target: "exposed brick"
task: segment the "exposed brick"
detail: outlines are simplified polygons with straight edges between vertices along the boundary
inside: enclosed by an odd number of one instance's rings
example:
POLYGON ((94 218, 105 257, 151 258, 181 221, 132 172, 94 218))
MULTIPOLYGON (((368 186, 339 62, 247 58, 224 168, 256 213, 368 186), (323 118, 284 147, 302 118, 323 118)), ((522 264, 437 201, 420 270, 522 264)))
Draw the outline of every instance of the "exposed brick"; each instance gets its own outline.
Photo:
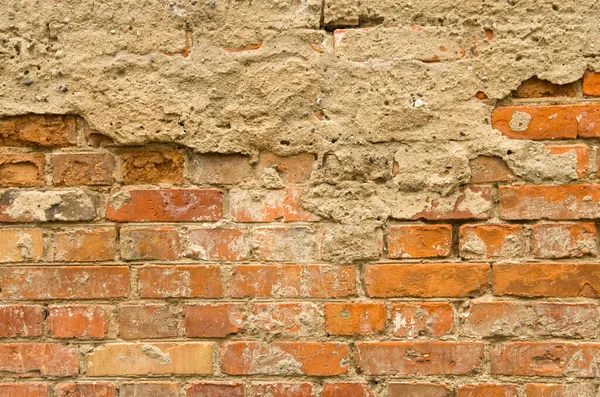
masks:
POLYGON ((585 383, 573 383, 569 384, 526 384, 526 397, 593 397, 597 396, 597 386, 585 383))
POLYGON ((22 268, 18 267, 0 268, 0 284, 2 288, 2 297, 11 300, 36 300, 59 299, 99 299, 120 298, 129 296, 129 269, 125 266, 71 266, 67 267, 51 266, 44 267, 30 267, 22 268))
POLYGON ((383 303, 331 303, 324 306, 326 333, 334 335, 369 335, 378 333, 384 330, 386 319, 386 310, 383 303))
POLYGON ((147 266, 141 267, 138 271, 139 292, 141 297, 148 298, 172 298, 179 297, 190 298, 194 297, 213 298, 217 298, 222 296, 222 286, 220 278, 220 271, 218 266, 184 265, 179 266, 147 266))
POLYGON ((450 397, 453 395, 451 390, 444 385, 420 383, 390 383, 388 387, 388 397, 450 397))
POLYGON ((177 230, 169 227, 129 227, 121 229, 120 234, 121 255, 124 260, 165 260, 167 261, 179 259, 182 252, 180 239, 177 230))
POLYGON ((471 178, 470 182, 475 183, 502 182, 516 180, 515 176, 502 158, 494 156, 479 156, 469 161, 469 165, 471 172, 471 178))
POLYGON ((356 364, 366 375, 407 374, 431 375, 438 374, 472 374, 480 369, 484 355, 484 344, 477 342, 356 342, 356 364))
POLYGON ((294 222, 298 221, 309 222, 315 222, 320 220, 320 217, 303 208, 302 203, 302 196, 304 191, 301 187, 295 186, 288 186, 286 189, 286 193, 283 204, 283 218, 285 222, 294 222))
POLYGON ((338 375, 347 373, 348 349, 345 344, 334 342, 274 342, 270 343, 252 342, 227 342, 221 348, 221 368, 224 373, 232 375, 253 374, 276 375, 294 375, 323 376, 338 375))
POLYGON ((193 342, 186 343, 118 344, 105 344, 86 354, 85 363, 86 372, 88 376, 123 376, 146 375, 189 374, 212 374, 212 366, 213 345, 209 343, 193 342))
POLYGON ((576 161, 576 172, 578 178, 584 178, 588 172, 590 159, 589 158, 589 151, 587 145, 553 145, 546 147, 550 154, 555 155, 561 155, 570 154, 575 155, 576 161))
POLYGON ((190 179, 195 183, 204 184, 232 185, 254 178, 253 168, 251 166, 249 157, 239 154, 228 154, 206 153, 204 154, 193 154, 189 166, 190 179))
POLYGON ((452 240, 452 229, 451 225, 404 225, 390 227, 388 242, 388 258, 415 258, 444 257, 449 256, 451 252, 452 240))
POLYGON ((564 297, 598 297, 600 292, 600 264, 562 264, 558 263, 548 264, 493 264, 494 295, 513 295, 533 297, 545 296, 564 297))
POLYGON ((231 279, 230 292, 231 296, 235 298, 256 297, 280 297, 291 298, 300 296, 301 282, 301 267, 298 265, 239 265, 233 267, 233 274, 231 279))
POLYGON ((295 336, 301 336, 308 337, 316 334, 322 323, 321 315, 317 306, 313 303, 303 302, 305 303, 256 303, 254 306, 253 316, 248 320, 248 324, 253 326, 256 332, 263 332, 273 335, 278 335, 286 337, 295 336))
POLYGON ((452 206, 448 206, 446 200, 433 200, 428 205, 427 209, 411 217, 412 221, 421 219, 434 220, 489 219, 493 202, 492 197, 492 190, 490 186, 467 186, 461 188, 452 206))
POLYGON ((252 385, 251 397, 262 397, 266 396, 273 397, 313 397, 313 386, 308 383, 286 383, 280 382, 278 383, 256 383, 252 385))
POLYGON ((481 264, 433 264, 371 265, 366 267, 364 276, 366 292, 371 297, 402 297, 406 296, 425 297, 460 297, 481 295, 488 287, 489 266, 481 264))
POLYGON ((600 74, 592 71, 588 70, 584 73, 583 80, 583 84, 582 86, 583 90, 583 94, 589 96, 600 96, 600 74))
POLYGON ((151 304, 144 304, 143 306, 133 305, 128 305, 119 307, 118 312, 118 318, 119 336, 123 339, 165 338, 178 336, 178 315, 177 310, 167 305, 151 304))
POLYGON ((177 383, 167 382, 140 382, 138 383, 127 383, 121 385, 119 397, 150 397, 154 396, 167 397, 179 397, 179 389, 177 383))
POLYGON ((210 228, 204 228, 202 229, 190 229, 188 232, 190 248, 191 252, 194 257, 202 260, 233 261, 246 260, 250 252, 251 246, 247 231, 242 229, 210 228))
POLYGON ((53 181, 56 186, 97 185, 110 185, 113 181, 113 160, 111 155, 107 153, 89 153, 73 154, 70 153, 66 154, 56 154, 52 156, 53 172, 53 181))
POLYGON ((120 155, 123 182, 128 185, 143 184, 158 184, 162 183, 169 184, 182 184, 184 180, 184 159, 181 153, 176 150, 154 150, 150 151, 142 150, 138 150, 124 153, 120 155))
POLYGON ((370 390, 368 385, 363 383, 329 383, 324 385, 321 393, 321 397, 374 397, 374 394, 370 390))
POLYGON ((588 303, 534 303, 532 306, 534 314, 534 319, 533 328, 536 335, 543 336, 550 336, 566 338, 595 338, 597 334, 598 314, 598 308, 596 304, 588 303))
POLYGON ((523 257, 525 246, 522 226, 518 225, 464 225, 460 227, 459 236, 460 255, 464 258, 469 259, 510 258, 516 258, 523 257))
POLYGON ((245 397, 245 385, 242 383, 234 383, 232 382, 228 383, 222 382, 218 383, 198 382, 191 382, 186 389, 186 397, 245 397))
POLYGON ((79 363, 77 351, 77 347, 58 344, 44 343, 15 343, 11 344, 0 344, 0 373, 7 377, 34 377, 38 376, 69 377, 78 376, 79 372, 79 363))
POLYGON ((63 147, 75 145, 77 140, 76 125, 76 116, 70 115, 38 115, 30 114, 0 118, 0 146, 40 147, 63 147))
POLYGON ((93 220, 96 216, 95 198, 91 195, 85 192, 79 190, 67 191, 36 191, 14 190, 7 190, 0 194, 0 222, 18 222, 22 223, 29 222, 62 221, 88 221, 93 220))
POLYGON ((479 384, 475 385, 463 385, 457 389, 457 397, 518 397, 517 386, 515 385, 486 384, 485 384, 479 384))
POLYGON ((555 97, 575 97, 577 93, 577 84, 576 82, 564 84, 555 84, 547 80, 540 79, 536 76, 534 76, 522 82, 520 86, 513 92, 513 97, 518 98, 532 98, 555 97))
POLYGON ((304 267, 303 272, 304 277, 302 291, 302 295, 315 298, 340 298, 356 295, 356 283, 357 277, 355 268, 351 266, 321 265, 309 265, 304 267))
POLYGON ((268 227, 263 228, 257 228, 254 233, 254 242, 257 248, 259 257, 263 260, 267 261, 288 262, 308 262, 317 257, 317 246, 313 230, 306 227, 268 227))
POLYGON ((66 231, 56 232, 54 235, 54 244, 55 248, 54 255, 54 260, 61 262, 94 262, 114 260, 116 247, 116 230, 112 227, 97 227, 93 228, 70 229, 66 231))
POLYGON ((538 258, 558 258, 579 257, 597 254, 596 239, 596 228, 594 223, 552 223, 548 224, 537 224, 532 226, 532 248, 534 255, 538 258))
POLYGON ((184 222, 207 221, 216 221, 221 219, 223 214, 223 193, 218 190, 174 189, 165 189, 161 190, 120 190, 110 196, 106 208, 106 218, 120 222, 184 222))
POLYGON ((547 140, 552 139, 573 139, 579 137, 587 138, 596 137, 600 134, 599 122, 600 118, 600 104, 587 104, 585 105, 566 105, 497 107, 492 114, 492 127, 501 131, 504 136, 513 139, 547 140))
POLYGON ((48 328, 51 336, 55 338, 101 339, 107 336, 109 326, 107 313, 103 307, 97 306, 76 306, 72 305, 66 306, 60 306, 52 305, 48 307, 48 328))
POLYGON ((43 243, 42 230, 35 228, 27 229, 0 229, 0 263, 11 262, 38 261, 41 259, 44 248, 43 243))
POLYGON ((315 159, 315 155, 308 153, 304 153, 286 157, 281 157, 271 153, 260 153, 257 169, 258 174, 263 173, 266 168, 272 168, 276 170, 285 183, 293 184, 306 182, 310 177, 315 159))
POLYGON ((45 159, 43 154, 35 153, 30 154, 0 154, 0 186, 6 187, 7 186, 25 187, 30 186, 44 186, 44 173, 45 159))
POLYGON ((255 190, 233 189, 230 191, 229 204, 232 219, 238 222, 271 222, 275 220, 282 219, 286 222, 297 221, 319 221, 319 217, 303 209, 301 205, 301 201, 302 189, 298 187, 289 187, 285 189, 271 190, 255 190))
POLYGON ((48 397, 48 386, 44 384, 29 383, 27 384, 18 384, 0 383, 0 397, 48 397))
POLYGON ((469 312, 464 318, 463 331, 466 335, 476 337, 507 336, 517 336, 526 328, 530 319, 528 315, 526 307, 518 303, 512 302, 474 302, 471 306, 469 312))
POLYGON ((41 336, 43 333, 43 310, 41 306, 32 306, 13 305, 9 306, 0 306, 0 338, 11 337, 30 337, 41 336))
POLYGON ((500 218, 511 220, 546 219, 553 219, 560 220, 594 218, 600 217, 600 209, 596 204, 600 199, 600 185, 571 185, 567 186, 508 186, 499 188, 500 206, 500 218))
POLYGON ((392 305, 392 334, 397 337, 416 338, 420 336, 433 337, 437 338, 452 333, 454 326, 454 311, 450 303, 436 302, 430 303, 403 303, 392 305))
POLYGON ((244 304, 236 304, 224 303, 222 304, 201 304, 187 305, 184 307, 185 325, 185 332, 187 337, 199 337, 212 338, 225 337, 228 335, 237 333, 244 328, 244 304))
POLYGON ((114 384, 102 383, 95 382, 93 383, 63 383, 59 384, 54 387, 54 393, 55 397, 116 397, 117 393, 116 388, 114 384))

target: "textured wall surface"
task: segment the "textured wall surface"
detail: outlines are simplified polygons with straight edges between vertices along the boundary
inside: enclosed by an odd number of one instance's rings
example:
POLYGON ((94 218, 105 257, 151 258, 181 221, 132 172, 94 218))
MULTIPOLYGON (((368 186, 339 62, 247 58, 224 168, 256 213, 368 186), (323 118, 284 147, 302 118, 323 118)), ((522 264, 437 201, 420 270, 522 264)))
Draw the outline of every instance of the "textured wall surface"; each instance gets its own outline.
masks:
POLYGON ((600 2, 593 0, 472 0, 451 2, 447 0, 211 0, 3 0, 0 5, 0 397, 599 397, 600 369, 600 269, 597 222, 600 217, 600 29, 600 2))

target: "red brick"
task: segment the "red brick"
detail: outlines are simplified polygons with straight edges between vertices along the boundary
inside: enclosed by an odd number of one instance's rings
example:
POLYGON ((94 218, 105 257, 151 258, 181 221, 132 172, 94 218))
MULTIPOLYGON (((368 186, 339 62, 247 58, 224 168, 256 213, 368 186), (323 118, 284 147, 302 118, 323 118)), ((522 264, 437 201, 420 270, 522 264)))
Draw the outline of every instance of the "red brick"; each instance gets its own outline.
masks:
POLYGON ((55 248, 54 255, 54 261, 63 262, 94 262, 114 260, 116 248, 116 230, 112 227, 97 227, 94 228, 70 229, 66 231, 56 232, 54 235, 54 244, 55 248))
POLYGON ((16 384, 0 383, 0 397, 48 397, 48 386, 44 384, 16 384))
POLYGON ((315 240, 314 232, 311 228, 303 227, 271 227, 267 228, 257 228, 254 233, 254 240, 260 259, 267 261, 288 262, 309 262, 317 257, 318 250, 315 240))
POLYGON ((76 116, 70 115, 42 115, 31 114, 27 115, 12 116, 0 118, 0 146, 40 147, 63 147, 75 145, 77 140, 77 123, 76 116))
POLYGON ((589 166, 589 151, 587 145, 554 145, 546 147, 551 155, 560 155, 571 154, 575 155, 576 161, 576 172, 578 178, 584 178, 588 172, 589 166))
POLYGON ((118 318, 119 336, 123 339, 165 338, 178 336, 178 321, 179 315, 176 309, 167 305, 151 304, 144 304, 143 306, 133 305, 121 306, 118 310, 118 318))
POLYGON ((177 383, 167 382, 142 382, 138 383, 127 383, 121 385, 119 397, 179 397, 179 389, 177 383))
POLYGON ((345 344, 334 342, 274 342, 270 343, 252 342, 228 342, 221 347, 221 361, 222 371, 227 374, 236 375, 262 374, 267 375, 294 375, 323 376, 338 375, 347 373, 348 349, 345 344))
POLYGON ((518 98, 532 98, 555 97, 575 97, 577 94, 577 84, 576 82, 564 84, 562 85, 553 83, 547 80, 540 79, 536 76, 534 76, 522 82, 520 86, 513 92, 513 97, 518 98))
POLYGON ((53 170, 53 179, 54 185, 59 186, 94 185, 110 185, 113 181, 113 160, 111 155, 107 153, 88 153, 70 154, 56 154, 52 156, 53 170))
POLYGON ((600 264, 564 264, 556 263, 548 264, 537 263, 533 264, 493 264, 494 295, 512 295, 532 297, 550 296, 559 297, 598 297, 600 292, 600 264))
POLYGON ((443 374, 454 375, 474 373, 480 369, 484 356, 484 344, 477 342, 356 342, 356 364, 366 375, 384 375, 411 374, 428 375, 443 374))
POLYGON ((351 266, 321 265, 309 265, 304 267, 303 272, 304 275, 302 291, 304 296, 316 298, 341 298, 356 295, 356 281, 357 277, 355 267, 351 266))
POLYGON ((28 344, 20 343, 18 344, 0 344, 0 373, 7 377, 35 377, 40 376, 44 377, 51 376, 56 377, 79 376, 79 361, 76 346, 68 346, 57 344, 44 343, 28 344))
POLYGON ((512 342, 491 346, 491 374, 502 375, 531 376, 550 376, 554 377, 563 376, 582 378, 593 378, 597 376, 597 363, 595 358, 600 354, 600 344, 590 343, 534 342, 512 342))
POLYGON ((600 96, 600 74, 592 71, 588 70, 584 73, 583 80, 583 84, 582 86, 583 90, 583 94, 589 96, 600 96))
POLYGON ((227 383, 223 382, 217 383, 206 383, 192 382, 187 386, 186 393, 186 397, 245 397, 245 385, 241 383, 227 383))
POLYGON ((40 306, 0 306, 0 338, 10 337, 30 337, 41 336, 43 333, 43 308, 40 306))
POLYGON ((139 268, 138 272, 139 292, 141 297, 146 298, 191 298, 195 297, 210 298, 218 298, 222 296, 222 286, 220 276, 220 270, 218 266, 186 265, 178 266, 146 266, 139 268))
POLYGON ((184 159, 181 153, 176 150, 137 150, 124 153, 120 155, 123 182, 128 185, 143 184, 182 184, 184 181, 184 159))
POLYGON ((391 264, 371 265, 366 267, 364 276, 366 292, 370 297, 403 297, 407 296, 424 297, 454 297, 477 296, 485 292, 488 286, 489 265, 479 264, 457 264, 446 263, 442 264, 410 264, 395 265, 391 264))
POLYGON ((527 308, 521 304, 513 302, 474 302, 464 320, 463 330, 466 335, 476 337, 507 336, 516 336, 522 333, 530 320, 530 316, 527 315, 527 308))
POLYGON ((108 333, 108 317, 105 309, 99 306, 59 306, 51 305, 48 309, 48 328, 51 336, 55 338, 62 338, 101 339, 106 337, 108 333))
POLYGON ((236 304, 225 303, 221 304, 201 304, 187 305, 184 307, 185 323, 185 332, 187 337, 217 338, 240 332, 244 327, 244 316, 245 306, 242 304, 236 304))
POLYGON ((284 383, 261 383, 252 385, 252 390, 251 397, 267 397, 265 396, 274 397, 313 397, 313 386, 308 383, 284 383))
POLYGON ((574 139, 578 137, 588 138, 597 137, 600 132, 600 128, 596 127, 600 120, 600 104, 587 104, 585 105, 565 105, 497 107, 492 114, 492 127, 501 131, 504 136, 513 139, 547 140, 552 139, 574 139))
POLYGON ((315 162, 315 155, 308 153, 303 153, 286 157, 281 157, 271 153, 261 153, 257 167, 257 173, 263 173, 266 168, 271 168, 275 169, 286 184, 291 184, 304 183, 310 178, 314 162, 315 162))
POLYGON ((597 386, 586 383, 573 383, 569 384, 526 384, 526 397, 597 397, 597 386))
POLYGON ((54 387, 54 393, 55 397, 117 397, 115 385, 106 383, 99 383, 95 382, 93 383, 65 383, 59 384, 54 387))
POLYGON ((326 333, 333 335, 369 335, 378 333, 384 330, 386 319, 386 310, 383 303, 331 303, 324 306, 326 333))
POLYGON ((248 322, 256 331, 274 335, 278 335, 286 337, 301 336, 307 337, 315 335, 320 328, 322 320, 318 307, 313 303, 258 303, 254 304, 254 309, 253 316, 248 322))
POLYGON ((460 253, 461 257, 468 259, 512 258, 524 256, 524 245, 523 227, 519 225, 464 225, 460 227, 459 238, 460 253))
POLYGON ((518 397, 518 394, 516 385, 483 384, 478 384, 476 385, 466 385, 462 386, 457 389, 457 397, 518 397))
POLYGON ((511 181, 517 179, 513 173, 502 158, 494 156, 479 156, 469 161, 469 165, 471 172, 471 183, 479 183, 498 182, 511 181))
POLYGON ((560 220, 594 218, 600 217, 600 209, 596 204, 600 199, 600 185, 571 185, 567 186, 504 186, 499 188, 500 206, 500 215, 502 219, 515 220, 542 219, 553 219, 560 220))
POLYGON ((444 385, 420 383, 390 383, 388 387, 388 397, 451 397, 453 394, 451 390, 444 385))
POLYGON ((190 163, 190 178, 194 183, 201 184, 233 185, 248 180, 254 179, 254 174, 249 157, 239 154, 228 154, 206 153, 204 154, 193 154, 190 163))
POLYGON ((438 338, 451 333, 454 327, 454 311, 452 307, 449 303, 441 303, 434 302, 430 303, 403 303, 392 305, 392 335, 399 337, 403 337, 411 339, 421 336, 432 337, 438 338))
POLYGON ((0 284, 2 288, 2 297, 9 300, 37 300, 60 299, 101 299, 129 297, 129 269, 125 266, 71 266, 67 267, 51 266, 45 267, 21 267, 0 268, 0 284))
POLYGON ((181 222, 214 221, 221 220, 223 213, 223 193, 218 190, 174 189, 164 189, 160 190, 120 190, 110 196, 106 208, 106 217, 111 220, 122 222, 181 222))
POLYGON ((390 227, 388 242, 388 258, 418 258, 441 257, 446 257, 451 254, 452 240, 452 225, 403 225, 390 227))
POLYGON ((169 227, 131 227, 127 228, 122 228, 120 232, 121 255, 124 260, 163 260, 167 261, 179 259, 182 252, 180 239, 177 230, 169 227))
POLYGON ((300 296, 301 284, 301 266, 297 265, 239 265, 233 267, 233 274, 231 280, 230 293, 233 298, 263 297, 280 297, 291 298, 300 296))
POLYGON ((368 385, 363 383, 329 383, 324 385, 321 395, 321 397, 373 397, 375 396, 369 389, 368 385))
POLYGON ((303 189, 297 186, 290 186, 286 188, 286 193, 283 204, 283 218, 285 222, 294 222, 298 221, 311 222, 315 222, 321 220, 319 216, 314 214, 303 208, 302 201, 303 189))
POLYGON ((538 258, 558 258, 579 257, 597 254, 596 241, 596 228, 594 223, 552 223, 548 224, 537 224, 532 226, 532 247, 534 255, 538 258))
POLYGON ((446 198, 434 200, 428 204, 428 208, 410 218, 413 220, 425 219, 428 220, 444 220, 477 219, 489 219, 493 203, 492 194, 492 190, 490 186, 466 186, 461 188, 450 209, 448 207, 446 198))
POLYGON ((43 222, 54 221, 64 222, 77 221, 90 221, 95 219, 97 215, 96 202, 96 196, 82 190, 41 190, 37 191, 25 190, 4 190, 0 195, 0 222, 15 223, 43 222))
POLYGON ((43 154, 39 153, 33 153, 29 154, 0 154, 0 186, 6 187, 7 186, 25 187, 32 186, 41 186, 45 185, 44 176, 45 159, 43 154))
POLYGON ((0 229, 0 263, 11 262, 40 261, 44 250, 43 243, 42 229, 36 228, 26 229, 0 229))
POLYGON ((532 306, 534 314, 534 318, 533 329, 536 335, 543 336, 550 336, 566 338, 595 338, 597 334, 598 314, 598 308, 596 304, 588 303, 577 303, 573 304, 565 303, 534 303, 532 306))
POLYGON ((190 229, 188 233, 191 253, 194 257, 202 260, 215 261, 237 261, 247 259, 250 252, 251 246, 246 230, 238 229, 212 228, 205 228, 201 229, 190 229))

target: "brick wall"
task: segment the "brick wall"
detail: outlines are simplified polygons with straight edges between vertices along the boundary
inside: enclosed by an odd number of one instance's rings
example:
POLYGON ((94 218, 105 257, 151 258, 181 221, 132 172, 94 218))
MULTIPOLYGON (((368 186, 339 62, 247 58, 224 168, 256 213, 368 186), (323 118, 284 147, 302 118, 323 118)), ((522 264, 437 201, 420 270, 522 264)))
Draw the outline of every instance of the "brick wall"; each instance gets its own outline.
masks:
MULTIPOLYGON (((283 157, 263 150, 259 155, 200 153, 173 145, 118 146, 100 133, 90 133, 84 120, 74 115, 26 115, 0 118, 0 289, 0 355, 0 397, 281 396, 361 397, 596 396, 599 352, 598 335, 600 280, 596 218, 600 218, 596 140, 600 135, 600 105, 592 98, 600 95, 600 75, 588 72, 580 82, 560 86, 535 78, 525 82, 492 112, 492 126, 509 139, 542 141, 550 156, 575 158, 577 179, 567 184, 531 184, 517 177, 500 157, 481 155, 470 159, 470 179, 450 206, 434 201, 411 219, 391 219, 372 226, 336 223, 316 211, 302 198, 313 173, 323 172, 327 156, 304 153, 283 157)), ((391 174, 397 172, 398 165, 392 157, 386 159, 391 174)))

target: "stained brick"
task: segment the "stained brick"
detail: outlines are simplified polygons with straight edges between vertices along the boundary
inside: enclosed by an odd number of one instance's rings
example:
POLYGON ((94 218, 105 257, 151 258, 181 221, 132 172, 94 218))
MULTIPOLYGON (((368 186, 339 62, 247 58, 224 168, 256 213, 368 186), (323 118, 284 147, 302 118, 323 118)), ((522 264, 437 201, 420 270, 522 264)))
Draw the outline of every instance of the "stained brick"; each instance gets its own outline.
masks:
POLYGON ((537 224, 532 226, 532 248, 534 255, 538 258, 558 258, 579 257, 597 254, 596 239, 596 228, 594 223, 549 223, 545 224, 537 224))
POLYGON ((276 335, 286 337, 291 337, 296 336, 307 337, 315 335, 318 331, 323 321, 319 312, 319 308, 313 303, 304 302, 302 303, 256 303, 254 306, 253 316, 248 320, 248 325, 254 327, 254 331, 259 333, 264 332, 271 335, 276 335))
POLYGON ((129 185, 142 184, 158 184, 162 183, 169 184, 182 184, 184 180, 184 159, 182 154, 176 150, 137 150, 124 153, 120 155, 122 177, 124 183, 129 185))
POLYGON ((518 397, 517 386, 515 385, 486 384, 477 384, 475 385, 466 385, 462 386, 457 389, 457 397, 518 397))
POLYGON ((600 96, 600 74, 592 71, 588 70, 584 73, 582 89, 583 87, 583 94, 589 96, 600 96))
POLYGON ((308 383, 288 383, 281 382, 277 383, 256 383, 252 385, 252 389, 251 397, 262 397, 266 396, 275 397, 313 397, 313 386, 308 383))
POLYGON ((164 260, 169 261, 179 259, 182 252, 180 239, 177 230, 169 227, 130 227, 126 228, 122 228, 120 232, 121 255, 124 260, 164 260))
POLYGON ((233 274, 231 280, 230 292, 232 297, 238 298, 249 297, 283 297, 290 298, 299 296, 301 287, 301 267, 298 265, 240 265, 233 267, 233 274))
POLYGON ((63 190, 28 191, 22 190, 7 190, 0 194, 0 222, 18 222, 22 223, 29 222, 63 221, 92 221, 96 216, 96 210, 95 197, 88 193, 80 190, 67 191, 63 190))
POLYGON ((139 382, 137 383, 126 383, 121 385, 119 397, 154 397, 152 396, 161 397, 179 397, 179 393, 178 384, 171 382, 139 382))
POLYGON ((317 257, 317 246, 313 230, 306 227, 268 227, 263 228, 257 228, 254 233, 254 242, 257 248, 259 257, 263 260, 267 261, 288 262, 309 262, 317 257))
POLYGON ((77 137, 76 128, 76 117, 72 115, 39 115, 31 114, 27 115, 13 116, 0 118, 0 146, 49 147, 61 147, 72 146, 76 144, 77 137))
POLYGON ((32 377, 37 376, 70 377, 79 375, 79 363, 77 351, 77 347, 58 344, 44 343, 32 343, 28 344, 20 343, 15 343, 11 344, 0 344, 0 373, 7 377, 32 377))
POLYGON ((217 298, 222 296, 222 287, 219 267, 215 266, 187 265, 181 265, 177 266, 146 266, 139 268, 138 272, 139 292, 141 297, 148 298, 170 298, 181 297, 190 298, 194 297, 213 298, 217 298))
POLYGON ((15 187, 38 186, 44 186, 44 173, 45 159, 43 154, 31 153, 33 154, 0 154, 0 186, 6 187, 17 186, 15 187))
POLYGON ((191 158, 189 171, 191 180, 195 183, 204 184, 230 185, 237 184, 246 180, 254 179, 253 167, 251 166, 249 157, 238 154, 228 154, 206 153, 204 154, 194 154, 191 158))
POLYGON ((195 257, 202 260, 233 261, 237 261, 246 259, 250 252, 251 246, 247 231, 240 229, 210 228, 205 228, 201 229, 190 229, 188 233, 191 253, 195 257))
POLYGON ((328 334, 337 335, 356 335, 354 334, 367 335, 376 334, 380 332, 384 329, 386 320, 386 310, 383 303, 332 303, 324 305, 325 321, 326 326, 325 329, 328 334))
POLYGON ((420 336, 433 337, 437 338, 452 333, 454 326, 454 311, 450 303, 438 302, 430 303, 403 303, 392 305, 392 334, 397 337, 416 338, 420 336))
POLYGON ((155 304, 146 304, 142 306, 136 305, 127 305, 119 307, 118 312, 118 316, 119 336, 123 339, 167 338, 178 336, 178 314, 176 309, 167 305, 155 304))
POLYGON ((64 231, 54 233, 54 244, 55 248, 54 255, 54 260, 60 262, 94 262, 114 260, 116 248, 116 232, 114 228, 97 227, 99 228, 91 228, 71 229, 64 231))
POLYGON ((224 303, 222 304, 212 304, 188 305, 184 306, 185 326, 186 337, 202 337, 206 338, 223 337, 240 332, 244 327, 244 304, 234 304, 224 303))
POLYGON ((117 392, 114 384, 94 382, 95 383, 63 383, 59 384, 54 387, 54 393, 55 397, 117 397, 117 392))
POLYGON ((524 256, 525 244, 522 225, 464 225, 460 227, 459 236, 460 256, 467 259, 511 258, 518 258, 524 256))
POLYGON ((471 172, 471 178, 470 182, 475 183, 502 182, 516 180, 515 176, 502 158, 493 156, 479 156, 474 159, 470 160, 469 164, 471 172))
POLYGON ((221 382, 217 383, 201 382, 191 382, 186 389, 186 397, 245 397, 245 385, 241 383, 237 383, 229 382, 231 383, 221 382))
POLYGON ((11 337, 30 337, 41 336, 43 333, 43 310, 41 306, 35 306, 12 305, 8 306, 0 306, 0 338, 11 337))
POLYGON ((30 383, 26 384, 16 384, 0 383, 0 397, 48 397, 48 386, 45 384, 30 383))
POLYGON ((48 309, 48 328, 51 336, 55 338, 100 339, 107 337, 109 327, 107 311, 102 307, 98 306, 73 306, 75 305, 63 306, 51 305, 48 309))
POLYGON ((41 259, 43 251, 43 243, 42 230, 37 228, 29 229, 0 229, 0 263, 11 262, 38 261, 41 259))
POLYGON ((113 160, 111 155, 107 153, 92 153, 70 154, 56 154, 52 156, 53 172, 53 181, 56 186, 97 185, 110 185, 113 180, 113 160))
POLYGON ((348 382, 350 383, 329 383, 324 385, 322 390, 321 397, 374 397, 374 394, 370 390, 368 385, 364 383, 348 382))
POLYGON ((450 397, 454 394, 447 386, 435 384, 417 383, 390 383, 388 387, 388 397, 450 397))
POLYGON ((405 225, 390 227, 388 242, 388 258, 416 258, 445 257, 450 255, 452 243, 452 227, 449 225, 405 225))

